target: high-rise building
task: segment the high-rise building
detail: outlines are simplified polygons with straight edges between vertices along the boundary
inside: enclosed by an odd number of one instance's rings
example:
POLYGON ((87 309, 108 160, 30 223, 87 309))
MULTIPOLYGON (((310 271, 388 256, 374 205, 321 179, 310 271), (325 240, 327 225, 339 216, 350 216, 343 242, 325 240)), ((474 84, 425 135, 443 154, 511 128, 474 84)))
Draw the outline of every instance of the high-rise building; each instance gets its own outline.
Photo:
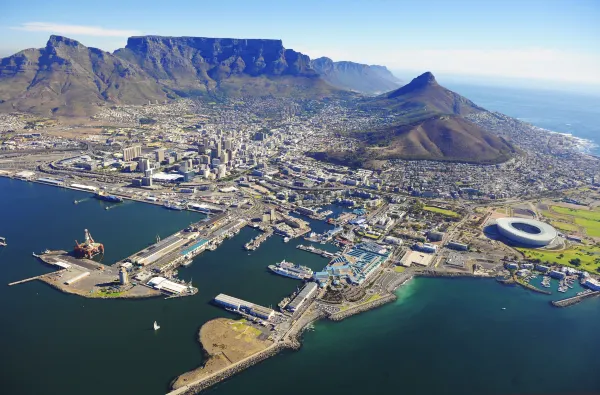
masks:
POLYGON ((142 186, 153 186, 153 179, 151 175, 150 176, 146 176, 142 177, 142 186))
POLYGON ((216 145, 216 156, 214 157, 220 157, 222 152, 222 145, 221 140, 217 140, 216 145))
POLYGON ((156 162, 160 163, 164 161, 165 159, 165 149, 163 148, 161 148, 154 151, 155 155, 155 158, 156 162))
POLYGON ((123 160, 127 162, 132 160, 141 156, 141 146, 135 146, 131 147, 128 147, 123 149, 123 160))
POLYGON ((232 147, 232 140, 229 138, 228 138, 224 140, 224 147, 226 150, 230 150, 232 147))
POLYGON ((150 169, 150 162, 148 158, 141 158, 138 162, 138 167, 140 171, 140 172, 144 173, 148 170, 150 169))

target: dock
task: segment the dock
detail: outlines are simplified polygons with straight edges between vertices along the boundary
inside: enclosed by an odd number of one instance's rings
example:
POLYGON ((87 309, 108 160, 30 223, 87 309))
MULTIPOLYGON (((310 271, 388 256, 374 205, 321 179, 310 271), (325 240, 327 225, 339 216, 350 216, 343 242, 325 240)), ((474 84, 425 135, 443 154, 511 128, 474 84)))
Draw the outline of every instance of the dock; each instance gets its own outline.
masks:
POLYGON ((323 250, 316 248, 312 246, 306 246, 301 244, 296 247, 297 248, 304 251, 313 253, 319 255, 320 255, 326 258, 333 258, 336 254, 323 250))
POLYGON ((552 301, 551 304, 556 307, 567 307, 578 303, 587 298, 600 295, 600 291, 592 291, 584 293, 572 297, 556 301, 552 301))
POLYGON ((265 241, 271 236, 272 236, 274 232, 272 228, 268 228, 265 232, 259 235, 255 238, 253 239, 249 242, 245 244, 244 248, 249 251, 251 251, 255 250, 265 241))
POLYGON ((48 275, 55 274, 61 272, 61 270, 60 270, 56 272, 47 273, 33 277, 28 278, 10 283, 7 285, 10 286, 16 285, 20 284, 36 280, 40 279, 48 275))

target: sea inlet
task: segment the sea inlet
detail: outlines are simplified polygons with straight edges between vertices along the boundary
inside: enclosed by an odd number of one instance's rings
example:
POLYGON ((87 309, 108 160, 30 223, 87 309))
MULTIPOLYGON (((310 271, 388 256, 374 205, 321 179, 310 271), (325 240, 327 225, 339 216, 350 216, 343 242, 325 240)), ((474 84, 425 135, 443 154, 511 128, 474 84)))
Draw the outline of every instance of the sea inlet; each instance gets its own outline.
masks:
MULTIPOLYGON (((0 236, 6 237, 9 246, 0 249, 0 349, 0 381, 3 393, 28 394, 52 393, 73 394, 165 394, 173 377, 201 365, 204 357, 196 339, 199 326, 216 317, 238 318, 209 303, 220 292, 272 307, 299 285, 296 281, 268 273, 266 266, 284 258, 320 270, 328 260, 295 248, 302 240, 285 243, 273 236, 251 254, 242 245, 258 233, 248 227, 213 251, 207 251, 196 258, 191 266, 179 269, 179 277, 191 281, 200 290, 196 296, 166 300, 159 298, 143 300, 99 300, 64 294, 39 281, 8 287, 7 283, 51 271, 30 254, 47 249, 70 249, 86 227, 106 248, 105 261, 110 264, 154 242, 157 235, 164 237, 202 218, 198 214, 171 211, 144 203, 126 202, 112 210, 104 210, 105 203, 90 198, 75 206, 72 201, 86 199, 86 193, 0 178, 0 236), (155 332, 151 323, 158 321, 162 328, 155 332)), ((366 394, 400 392, 426 394, 591 393, 600 391, 599 367, 600 299, 596 297, 569 308, 554 308, 547 302, 560 297, 533 293, 519 287, 502 286, 492 280, 416 278, 398 290, 398 301, 340 322, 320 322, 304 334, 301 350, 283 352, 206 391, 212 394, 307 394, 366 394)), ((330 225, 313 221, 314 231, 321 232, 330 225)))

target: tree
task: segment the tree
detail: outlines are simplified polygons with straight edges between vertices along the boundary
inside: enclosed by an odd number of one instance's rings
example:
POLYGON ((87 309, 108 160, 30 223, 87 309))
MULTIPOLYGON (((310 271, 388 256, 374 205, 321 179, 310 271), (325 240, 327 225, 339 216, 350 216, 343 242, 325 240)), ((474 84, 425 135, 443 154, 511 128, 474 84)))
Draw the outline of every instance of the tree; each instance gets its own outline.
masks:
POLYGON ((581 262, 581 259, 579 258, 574 258, 570 260, 569 263, 575 266, 580 266, 581 262))

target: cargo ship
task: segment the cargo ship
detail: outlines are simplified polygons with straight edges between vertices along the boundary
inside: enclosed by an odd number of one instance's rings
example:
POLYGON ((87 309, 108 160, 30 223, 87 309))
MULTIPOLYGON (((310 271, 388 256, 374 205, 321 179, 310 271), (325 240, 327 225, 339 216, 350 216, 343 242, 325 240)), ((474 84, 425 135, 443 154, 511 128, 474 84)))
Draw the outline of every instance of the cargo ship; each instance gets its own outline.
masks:
POLYGON ((123 199, 115 195, 110 195, 103 191, 101 191, 94 194, 94 198, 101 200, 115 203, 119 203, 123 202, 123 199))
POLYGON ((301 280, 306 280, 310 279, 313 275, 313 271, 309 268, 305 266, 296 265, 290 262, 284 260, 274 265, 269 265, 268 268, 273 272, 280 275, 291 278, 301 280))

